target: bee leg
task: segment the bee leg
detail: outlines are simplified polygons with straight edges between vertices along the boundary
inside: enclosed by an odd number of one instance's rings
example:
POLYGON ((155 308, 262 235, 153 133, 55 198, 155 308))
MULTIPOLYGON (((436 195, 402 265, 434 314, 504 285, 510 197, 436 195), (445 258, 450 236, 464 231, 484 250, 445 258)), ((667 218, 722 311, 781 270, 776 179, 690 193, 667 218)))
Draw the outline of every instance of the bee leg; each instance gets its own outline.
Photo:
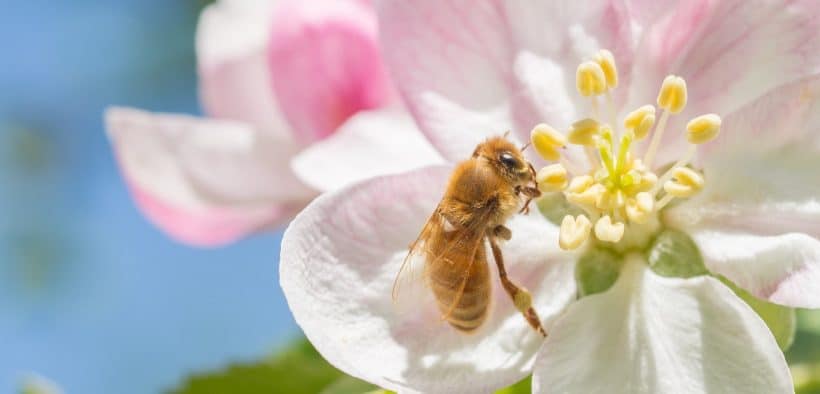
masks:
POLYGON ((503 256, 494 236, 489 236, 490 245, 497 265, 501 282, 505 290, 512 299, 517 310, 519 310, 533 329, 546 338, 547 335, 536 312, 532 306, 532 296, 526 289, 517 285, 510 280, 507 275, 503 260, 503 256))
POLYGON ((511 231, 510 229, 503 225, 497 225, 493 230, 493 232, 494 236, 500 239, 506 240, 510 240, 512 236, 511 231))
POLYGON ((519 212, 526 214, 529 212, 529 205, 533 199, 541 196, 541 191, 535 187, 525 186, 518 186, 515 190, 518 195, 524 194, 527 197, 525 201, 524 205, 519 212))

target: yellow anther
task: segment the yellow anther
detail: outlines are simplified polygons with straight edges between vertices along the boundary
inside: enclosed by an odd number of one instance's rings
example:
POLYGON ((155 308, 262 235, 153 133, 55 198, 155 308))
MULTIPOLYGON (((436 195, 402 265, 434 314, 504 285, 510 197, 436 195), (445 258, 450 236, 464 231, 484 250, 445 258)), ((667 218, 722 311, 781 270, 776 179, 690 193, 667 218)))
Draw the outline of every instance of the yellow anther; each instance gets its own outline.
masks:
POLYGON ((606 91, 607 85, 606 77, 601 67, 598 63, 587 61, 578 66, 576 74, 576 87, 580 94, 587 97, 601 94, 606 91))
POLYGON ((628 200, 625 209, 627 216, 631 222, 639 223, 645 223, 652 213, 654 208, 654 199, 650 193, 642 192, 637 194, 635 198, 628 200))
POLYGON ((565 136, 546 124, 537 124, 531 132, 531 142, 536 151, 546 160, 555 161, 559 160, 560 156, 559 150, 565 146, 567 142, 565 136))
POLYGON ((678 167, 673 170, 673 176, 674 180, 667 181, 663 186, 665 191, 672 196, 682 198, 686 198, 695 194, 703 188, 704 183, 704 179, 698 172, 686 167, 678 167))
POLYGON ((599 122, 591 118, 586 118, 573 123, 567 136, 569 142, 576 145, 593 146, 595 142, 595 138, 599 135, 601 126, 599 122))
POLYGON ((578 215, 575 219, 570 215, 566 215, 563 219, 560 227, 559 238, 559 246, 565 250, 572 250, 577 248, 583 244, 589 237, 591 227, 591 223, 585 215, 578 215))
POLYGON ((700 144, 708 142, 715 138, 719 133, 721 125, 721 118, 715 114, 705 114, 697 117, 689 121, 686 126, 687 132, 687 140, 693 144, 700 144))
POLYGON ((591 207, 595 207, 601 199, 606 191, 605 187, 599 183, 595 183, 581 192, 571 192, 566 194, 566 199, 570 202, 584 206, 591 207))
POLYGON ((586 175, 573 177, 567 188, 567 192, 574 193, 581 193, 585 191, 594 183, 594 179, 588 175, 586 175))
POLYGON ((567 170, 560 164, 553 164, 542 168, 536 173, 536 181, 539 189, 543 192, 554 192, 563 190, 567 186, 568 182, 567 170))
POLYGON ((651 105, 645 105, 629 113, 624 121, 625 130, 632 130, 636 140, 640 140, 646 137, 651 129, 655 122, 655 107, 651 105))
POLYGON ((616 65, 613 54, 609 50, 601 49, 595 57, 595 60, 603 71, 608 89, 615 89, 618 84, 618 74, 616 65))
POLYGON ((664 80, 657 99, 658 106, 669 111, 671 114, 677 114, 683 110, 687 102, 687 90, 685 80, 678 76, 668 75, 664 80))
POLYGON ((658 180, 658 176, 651 172, 642 172, 641 175, 640 182, 637 190, 647 191, 653 188, 658 180))
POLYGON ((598 239, 602 241, 615 243, 621 240, 623 236, 625 228, 624 224, 619 222, 613 223, 609 215, 605 215, 597 221, 594 227, 595 234, 598 239))

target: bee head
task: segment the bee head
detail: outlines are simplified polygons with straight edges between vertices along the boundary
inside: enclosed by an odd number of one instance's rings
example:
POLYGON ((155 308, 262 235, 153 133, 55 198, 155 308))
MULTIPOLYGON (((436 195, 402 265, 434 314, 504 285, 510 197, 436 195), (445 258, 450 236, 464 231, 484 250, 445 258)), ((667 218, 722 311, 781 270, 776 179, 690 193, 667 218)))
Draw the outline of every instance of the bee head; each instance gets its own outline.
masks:
POLYGON ((496 170, 501 175, 515 185, 524 184, 534 180, 534 175, 531 170, 529 164, 524 157, 520 149, 504 137, 493 137, 478 145, 473 153, 473 157, 480 157, 486 159, 496 170))

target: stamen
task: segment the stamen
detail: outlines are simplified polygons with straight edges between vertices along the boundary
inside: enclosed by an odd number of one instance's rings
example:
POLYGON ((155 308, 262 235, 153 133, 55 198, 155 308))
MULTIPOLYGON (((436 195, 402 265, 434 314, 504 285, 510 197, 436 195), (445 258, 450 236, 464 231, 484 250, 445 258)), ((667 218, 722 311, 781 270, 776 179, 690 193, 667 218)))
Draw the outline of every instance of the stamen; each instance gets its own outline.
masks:
POLYGON ((646 222, 654 210, 654 203, 655 201, 653 196, 646 192, 642 192, 637 194, 635 199, 629 200, 626 205, 625 211, 630 221, 641 224, 646 222))
POLYGON ((674 114, 680 113, 684 108, 687 102, 687 91, 686 84, 683 78, 673 75, 669 75, 664 80, 657 99, 658 106, 674 114))
POLYGON ((588 61, 579 65, 576 74, 576 86, 579 93, 583 96, 587 97, 600 95, 606 91, 607 83, 606 77, 603 70, 600 65, 594 62, 588 61))
POLYGON ((573 123, 567 135, 568 143, 585 146, 593 146, 595 142, 595 137, 599 135, 601 127, 597 120, 590 118, 586 118, 581 120, 580 120, 573 123))
POLYGON ((612 53, 605 49, 601 49, 598 53, 595 58, 596 61, 602 70, 603 71, 608 89, 615 89, 618 84, 618 73, 614 57, 612 53))
POLYGON ((664 183, 664 190, 670 195, 681 198, 686 198, 690 197, 702 189, 704 182, 703 177, 698 173, 693 170, 686 167, 679 167, 674 169, 673 176, 675 180, 668 181, 664 183))
POLYGON ((556 161, 560 158, 560 154, 559 150, 565 146, 567 142, 564 136, 548 125, 544 124, 537 124, 531 132, 531 141, 533 146, 540 156, 547 160, 556 161))
POLYGON ((597 221, 594 227, 595 234, 598 239, 602 241, 616 243, 622 239, 625 227, 624 224, 619 222, 613 223, 609 215, 605 215, 597 221))
POLYGON ((644 105, 627 115, 624 121, 625 130, 632 130, 636 140, 641 140, 646 137, 655 122, 655 107, 651 105, 644 105))
POLYGON ((560 227, 559 236, 559 246, 565 250, 575 250, 589 238, 591 227, 591 223, 585 215, 578 215, 575 219, 570 215, 566 215, 563 219, 560 227))
POLYGON ((662 113, 660 120, 652 137, 649 147, 646 152, 643 161, 645 165, 649 168, 651 168, 653 160, 663 136, 670 112, 665 109, 662 113))
POLYGON ((687 132, 687 140, 692 144, 702 144, 713 140, 719 133, 721 125, 721 118, 715 114, 705 114, 697 117, 689 121, 686 126, 687 132))
POLYGON ((543 192, 554 192, 563 190, 568 185, 567 170, 560 164, 553 164, 542 168, 537 172, 536 181, 539 189, 543 192))

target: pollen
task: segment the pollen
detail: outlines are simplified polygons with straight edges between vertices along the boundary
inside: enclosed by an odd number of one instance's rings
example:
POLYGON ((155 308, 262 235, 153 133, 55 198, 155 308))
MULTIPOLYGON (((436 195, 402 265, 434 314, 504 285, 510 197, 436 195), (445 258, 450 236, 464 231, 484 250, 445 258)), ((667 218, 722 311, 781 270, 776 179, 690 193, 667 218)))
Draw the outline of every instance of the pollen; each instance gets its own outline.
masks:
POLYGON ((686 108, 688 97, 686 82, 682 76, 670 75, 664 79, 657 96, 656 105, 646 104, 627 112, 619 123, 612 92, 618 85, 618 71, 614 56, 610 51, 601 50, 589 60, 580 64, 576 72, 577 92, 591 102, 590 113, 571 124, 564 134, 542 123, 534 128, 531 135, 533 145, 538 153, 548 161, 561 161, 543 168, 535 175, 539 189, 546 193, 562 193, 568 202, 584 212, 578 216, 566 215, 561 222, 558 245, 565 250, 577 249, 589 241, 616 244, 636 239, 633 232, 645 229, 647 223, 658 220, 660 212, 674 200, 692 198, 705 187, 706 181, 702 173, 689 165, 698 147, 717 138, 721 127, 721 118, 715 114, 704 114, 691 119, 677 135, 664 136, 670 118, 681 113, 686 108), (675 163, 661 163, 662 172, 654 165, 661 143, 689 146, 675 163), (565 145, 575 145, 584 156, 562 157, 565 145), (577 162, 585 158, 586 164, 577 162))

